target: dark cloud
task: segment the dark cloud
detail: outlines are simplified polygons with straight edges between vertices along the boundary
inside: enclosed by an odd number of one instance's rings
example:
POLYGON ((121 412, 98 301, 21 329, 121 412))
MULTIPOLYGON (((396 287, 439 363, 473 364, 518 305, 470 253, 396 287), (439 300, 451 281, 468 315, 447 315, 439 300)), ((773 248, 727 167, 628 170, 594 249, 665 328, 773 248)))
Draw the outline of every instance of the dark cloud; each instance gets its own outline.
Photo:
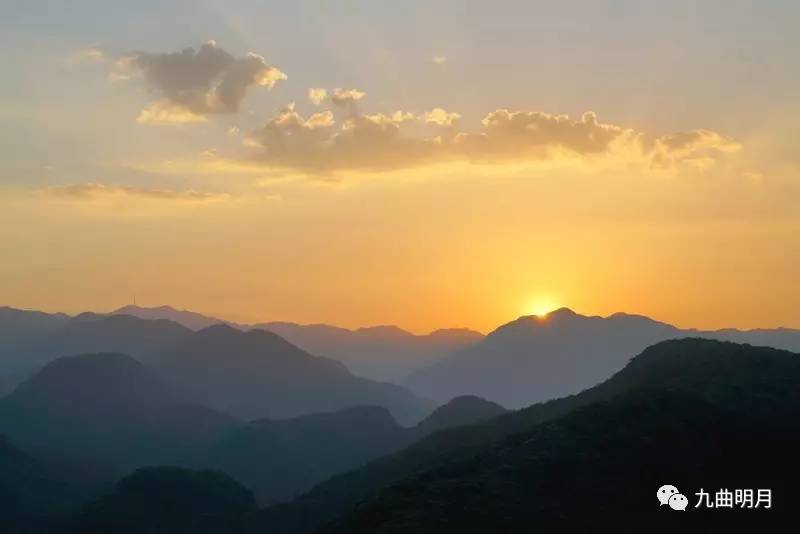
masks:
POLYGON ((125 59, 130 68, 141 71, 145 79, 161 99, 159 108, 167 109, 178 107, 197 115, 213 113, 236 113, 250 86, 259 85, 271 88, 277 81, 287 78, 280 70, 266 63, 263 57, 252 53, 238 59, 216 45, 215 41, 209 41, 197 49, 187 48, 179 52, 165 53, 137 53, 125 59))

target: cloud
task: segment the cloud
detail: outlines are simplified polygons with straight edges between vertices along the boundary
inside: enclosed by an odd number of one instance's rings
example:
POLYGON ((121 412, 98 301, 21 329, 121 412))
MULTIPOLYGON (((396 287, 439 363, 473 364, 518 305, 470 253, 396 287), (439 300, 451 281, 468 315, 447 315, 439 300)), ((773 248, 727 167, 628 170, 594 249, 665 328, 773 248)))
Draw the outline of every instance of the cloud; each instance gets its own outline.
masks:
POLYGON ((308 88, 308 97, 311 102, 316 105, 320 105, 327 97, 327 90, 323 88, 308 88))
POLYGON ((466 153, 491 158, 518 158, 527 156, 544 157, 549 149, 562 148, 577 154, 591 154, 606 151, 614 141, 622 136, 633 135, 633 131, 615 125, 599 123, 594 112, 586 112, 577 121, 565 115, 556 115, 535 111, 510 111, 506 109, 498 109, 488 114, 482 121, 483 131, 477 134, 459 134, 454 141, 458 148, 466 153))
POLYGON ((344 107, 352 105, 366 96, 366 93, 355 89, 347 89, 335 88, 330 96, 330 98, 332 103, 338 106, 344 107))
POLYGON ((437 65, 443 65, 448 62, 448 58, 444 56, 440 55, 436 55, 431 58, 432 62, 437 65))
POLYGON ((157 100, 141 110, 136 120, 137 123, 151 125, 178 125, 207 122, 206 115, 197 114, 179 105, 174 104, 167 100, 157 100))
POLYGON ((37 191, 41 194, 55 198, 82 201, 132 197, 154 200, 159 200, 189 202, 216 202, 228 199, 230 195, 218 193, 202 192, 191 190, 178 190, 119 185, 108 185, 96 183, 84 183, 49 187, 37 191))
POLYGON ((400 111, 390 114, 357 114, 348 118, 337 127, 332 113, 327 111, 304 118, 291 106, 286 106, 279 115, 272 119, 262 128, 248 135, 249 144, 260 148, 261 152, 256 158, 263 163, 289 169, 300 169, 312 172, 326 172, 339 169, 382 169, 394 167, 401 161, 420 161, 433 153, 434 143, 401 135, 400 126, 413 115, 400 111))
POLYGON ((424 122, 441 126, 452 127, 454 123, 460 119, 461 115, 454 112, 448 112, 441 108, 435 108, 430 111, 423 114, 423 118, 424 122))
POLYGON ((155 53, 139 52, 119 59, 115 65, 115 75, 119 77, 132 70, 140 72, 155 93, 159 95, 159 109, 172 109, 181 108, 192 115, 204 115, 214 113, 237 113, 249 87, 256 85, 271 88, 279 81, 286 79, 286 75, 274 66, 268 65, 262 56, 251 52, 240 58, 236 58, 221 48, 212 40, 197 49, 187 48, 179 52, 165 53, 155 53))
POLYGON ((690 131, 672 134, 657 138, 652 144, 652 164, 657 167, 667 167, 683 163, 699 168, 709 168, 721 155, 740 151, 742 147, 740 143, 730 138, 713 131, 704 129, 698 129, 690 131))
POLYGON ((406 111, 370 114, 353 113, 342 121, 336 122, 330 110, 303 118, 291 104, 263 127, 246 137, 246 145, 260 149, 253 159, 265 166, 308 173, 327 173, 360 169, 391 170, 449 161, 480 163, 524 163, 550 161, 563 157, 589 164, 600 162, 641 165, 648 168, 666 168, 680 164, 702 169, 715 165, 721 158, 740 149, 736 141, 709 130, 699 130, 659 137, 655 137, 618 125, 600 122, 595 113, 589 111, 577 118, 538 111, 517 111, 498 109, 486 114, 477 131, 456 131, 456 123, 460 118, 460 114, 436 108, 417 117, 406 111), (444 130, 443 134, 433 138, 423 138, 404 128, 404 124, 415 117, 444 130))

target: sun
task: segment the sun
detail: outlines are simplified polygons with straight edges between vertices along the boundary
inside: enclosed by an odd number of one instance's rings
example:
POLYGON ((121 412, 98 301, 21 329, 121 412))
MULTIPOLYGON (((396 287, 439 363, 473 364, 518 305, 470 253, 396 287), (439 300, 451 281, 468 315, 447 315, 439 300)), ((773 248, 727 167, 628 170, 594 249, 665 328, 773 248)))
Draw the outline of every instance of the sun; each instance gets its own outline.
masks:
POLYGON ((525 310, 525 315, 532 315, 540 318, 544 318, 551 312, 557 309, 558 305, 554 299, 548 298, 540 298, 531 302, 525 310))

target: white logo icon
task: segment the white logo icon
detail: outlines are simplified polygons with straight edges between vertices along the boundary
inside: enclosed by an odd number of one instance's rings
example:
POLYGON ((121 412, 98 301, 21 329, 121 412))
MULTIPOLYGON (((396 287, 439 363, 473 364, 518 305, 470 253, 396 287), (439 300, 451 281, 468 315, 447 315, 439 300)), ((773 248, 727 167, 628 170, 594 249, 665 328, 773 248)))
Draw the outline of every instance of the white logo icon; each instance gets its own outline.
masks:
POLYGON ((668 504, 673 510, 685 511, 687 507, 688 503, 687 497, 679 493, 677 493, 672 495, 669 499, 668 504))
POLYGON ((688 504, 688 500, 687 497, 680 493, 676 487, 672 485, 662 485, 657 492, 657 497, 661 506, 667 505, 674 510, 678 510, 685 511, 688 504))

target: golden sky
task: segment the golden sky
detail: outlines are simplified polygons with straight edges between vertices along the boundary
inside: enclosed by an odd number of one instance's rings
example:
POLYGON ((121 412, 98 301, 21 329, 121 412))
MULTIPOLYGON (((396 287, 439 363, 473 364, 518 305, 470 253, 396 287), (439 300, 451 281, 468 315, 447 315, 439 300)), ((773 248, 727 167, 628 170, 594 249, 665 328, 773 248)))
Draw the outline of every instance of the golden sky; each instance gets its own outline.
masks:
POLYGON ((355 326, 394 324, 419 332, 460 325, 486 331, 518 316, 566 305, 584 314, 642 313, 686 328, 800 326, 800 176, 797 38, 786 21, 799 14, 793 4, 754 5, 635 2, 565 4, 562 8, 514 1, 503 14, 476 3, 468 16, 454 2, 410 2, 402 13, 360 1, 338 9, 315 1, 277 7, 242 1, 218 8, 200 2, 189 15, 181 2, 98 8, 79 1, 66 13, 21 6, 1 27, 0 142, 6 147, 0 169, 0 304, 56 311, 106 311, 137 300, 140 305, 168 304, 242 321, 285 320, 355 326), (180 13, 188 23, 178 31, 164 21, 180 13))

